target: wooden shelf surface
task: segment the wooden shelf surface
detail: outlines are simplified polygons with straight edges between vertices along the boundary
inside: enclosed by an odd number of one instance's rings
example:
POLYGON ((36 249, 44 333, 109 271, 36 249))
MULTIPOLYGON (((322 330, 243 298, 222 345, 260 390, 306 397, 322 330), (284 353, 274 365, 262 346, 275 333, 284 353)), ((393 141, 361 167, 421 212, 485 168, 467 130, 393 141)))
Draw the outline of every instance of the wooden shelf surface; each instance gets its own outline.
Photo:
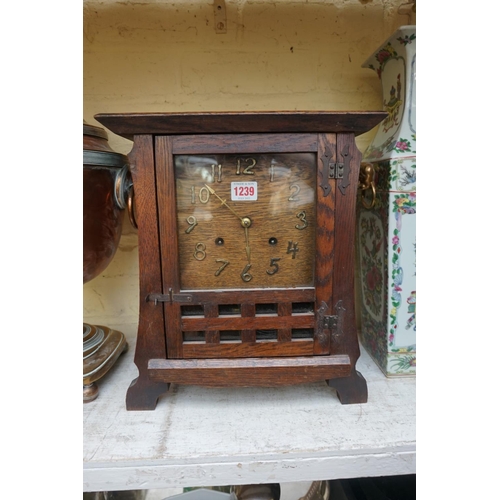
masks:
POLYGON ((341 405, 334 390, 321 382, 303 385, 268 388, 204 388, 196 386, 171 386, 170 391, 161 397, 154 411, 130 412, 125 409, 125 397, 128 386, 138 373, 133 361, 135 349, 135 328, 131 328, 128 335, 129 349, 99 384, 99 396, 94 402, 83 404, 83 491, 109 491, 179 487, 305 481, 342 478, 408 474, 416 473, 416 382, 414 378, 386 378, 363 348, 357 367, 366 379, 368 386, 368 404, 341 405))

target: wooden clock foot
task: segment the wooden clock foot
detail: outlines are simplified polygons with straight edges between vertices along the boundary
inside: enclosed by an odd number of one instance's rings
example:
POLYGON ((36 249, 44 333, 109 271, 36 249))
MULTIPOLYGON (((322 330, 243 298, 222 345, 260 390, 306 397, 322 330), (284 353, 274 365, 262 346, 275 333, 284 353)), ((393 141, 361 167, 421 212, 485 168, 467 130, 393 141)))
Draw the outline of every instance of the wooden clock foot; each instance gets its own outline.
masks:
POLYGON ((143 378, 140 376, 132 381, 127 392, 126 399, 126 406, 127 410, 131 411, 154 410, 156 406, 158 398, 164 393, 168 391, 170 384, 168 383, 151 381, 149 378, 143 378))
POLYGON ((359 404, 366 403, 368 395, 366 381, 362 375, 358 371, 354 370, 354 372, 348 377, 330 379, 326 381, 329 386, 335 388, 339 399, 342 404, 359 404))

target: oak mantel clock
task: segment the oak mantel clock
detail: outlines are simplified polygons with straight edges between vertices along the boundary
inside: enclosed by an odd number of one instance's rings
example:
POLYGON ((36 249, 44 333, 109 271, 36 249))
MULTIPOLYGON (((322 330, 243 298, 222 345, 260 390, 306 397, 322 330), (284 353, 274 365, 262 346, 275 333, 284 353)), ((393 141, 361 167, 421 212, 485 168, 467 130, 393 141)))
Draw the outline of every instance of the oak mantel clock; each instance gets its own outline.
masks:
POLYGON ((372 129, 387 115, 381 112, 250 112, 242 113, 99 114, 95 118, 110 130, 135 142, 129 157, 134 187, 139 244, 140 312, 135 361, 140 373, 128 389, 126 403, 129 410, 154 410, 158 397, 173 383, 212 386, 272 386, 324 380, 337 391, 341 403, 366 403, 367 384, 355 367, 359 355, 354 306, 354 272, 355 202, 361 156, 355 145, 354 136, 372 129))

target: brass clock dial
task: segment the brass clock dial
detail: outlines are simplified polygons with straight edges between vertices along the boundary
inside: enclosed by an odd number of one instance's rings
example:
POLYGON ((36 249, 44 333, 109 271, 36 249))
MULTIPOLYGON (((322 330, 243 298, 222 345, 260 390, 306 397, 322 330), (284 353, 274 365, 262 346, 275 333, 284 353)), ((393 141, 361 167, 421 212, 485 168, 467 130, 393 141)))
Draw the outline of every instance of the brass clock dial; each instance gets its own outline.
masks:
POLYGON ((209 289, 274 288, 312 286, 314 281, 316 211, 316 159, 313 153, 279 154, 175 155, 176 200, 181 288, 185 290, 209 289))

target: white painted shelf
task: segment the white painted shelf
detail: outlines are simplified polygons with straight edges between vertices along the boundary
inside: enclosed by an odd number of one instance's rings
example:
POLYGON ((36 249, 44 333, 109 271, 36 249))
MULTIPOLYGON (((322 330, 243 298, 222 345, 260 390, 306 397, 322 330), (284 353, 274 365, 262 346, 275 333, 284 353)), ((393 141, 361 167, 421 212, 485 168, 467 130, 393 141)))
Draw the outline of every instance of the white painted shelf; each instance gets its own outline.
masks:
POLYGON ((409 474, 416 473, 416 381, 412 378, 387 379, 363 349, 357 368, 368 381, 368 403, 363 405, 341 405, 334 390, 323 383, 274 388, 205 388, 194 386, 172 386, 169 392, 161 397, 155 411, 127 412, 125 406, 125 395, 130 382, 138 375, 134 363, 135 333, 129 337, 129 349, 99 384, 100 395, 94 402, 83 404, 83 491, 109 491, 182 487, 306 481, 355 477, 409 474))

